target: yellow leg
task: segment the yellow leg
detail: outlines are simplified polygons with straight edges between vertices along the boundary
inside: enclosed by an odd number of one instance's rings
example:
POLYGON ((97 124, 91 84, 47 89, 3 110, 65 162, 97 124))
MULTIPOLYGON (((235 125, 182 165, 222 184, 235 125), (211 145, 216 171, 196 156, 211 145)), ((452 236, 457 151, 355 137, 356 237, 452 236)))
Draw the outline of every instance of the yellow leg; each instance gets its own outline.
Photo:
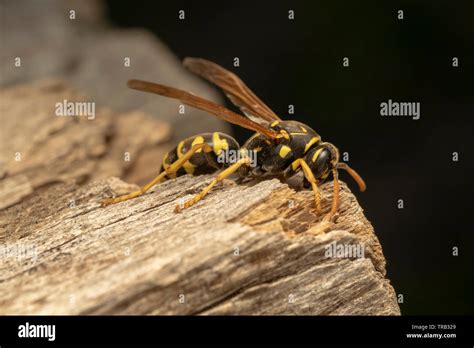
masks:
POLYGON ((236 171, 243 165, 248 165, 251 163, 251 159, 248 157, 244 157, 246 158, 241 159, 217 175, 211 183, 199 193, 192 198, 182 204, 177 204, 175 208, 175 212, 180 212, 180 211, 189 207, 193 205, 205 196, 215 185, 223 180, 232 174, 236 171))
POLYGON ((138 197, 142 195, 155 185, 160 182, 164 179, 166 175, 170 175, 176 173, 191 157, 198 149, 204 148, 204 152, 211 152, 212 148, 206 143, 202 143, 195 145, 181 157, 162 172, 149 183, 147 184, 139 190, 118 197, 105 199, 101 202, 102 206, 106 206, 112 204, 125 201, 134 198, 138 197))
POLYGON ((308 165, 305 161, 304 159, 297 159, 292 163, 292 167, 294 171, 295 170, 300 166, 301 166, 306 179, 311 183, 312 187, 315 197, 316 209, 318 214, 322 213, 321 212, 321 202, 320 193, 317 185, 317 181, 313 174, 313 173, 308 165))
POLYGON ((333 194, 333 200, 332 207, 330 211, 324 218, 325 221, 330 221, 337 212, 339 207, 339 190, 338 173, 336 168, 332 168, 333 176, 333 180, 334 185, 333 194))

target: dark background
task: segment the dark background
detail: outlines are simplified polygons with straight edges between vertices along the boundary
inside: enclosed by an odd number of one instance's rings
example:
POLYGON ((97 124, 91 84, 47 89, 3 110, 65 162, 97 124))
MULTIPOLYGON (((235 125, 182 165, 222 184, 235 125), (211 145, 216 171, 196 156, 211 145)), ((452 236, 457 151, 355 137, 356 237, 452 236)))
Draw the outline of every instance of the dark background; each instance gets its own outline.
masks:
MULTIPOLYGON (((342 172, 341 177, 352 187, 380 239, 387 262, 388 276, 398 294, 403 294, 402 314, 474 314, 473 250, 472 205, 472 147, 474 105, 473 96, 474 29, 473 8, 468 1, 437 1, 375 2, 333 1, 324 3, 293 1, 144 1, 124 2, 108 1, 109 20, 119 27, 143 27, 152 31, 180 57, 193 56, 207 58, 235 72, 281 117, 302 121, 316 130, 324 139, 337 145, 341 152, 349 152, 351 166, 359 171, 369 185, 366 193, 358 193, 355 184, 342 172), (416 121, 408 117, 380 117, 380 103, 389 100, 403 102, 421 102, 421 118, 416 121), (342 67, 342 57, 350 57, 350 68, 342 67), (184 9, 187 17, 184 21, 178 19, 179 9, 184 9), (288 10, 295 10, 295 21, 288 20, 288 10), (240 68, 233 67, 233 57, 240 57, 240 68), (452 67, 452 57, 459 57, 459 68, 452 67), (295 115, 288 115, 288 104, 295 105, 295 115), (397 199, 404 199, 404 209, 397 209, 397 199), (398 9, 404 10, 404 20, 397 20, 398 9), (452 256, 453 246, 459 247, 459 257, 452 256), (451 154, 459 152, 459 162, 453 162, 451 154)), ((234 126, 234 134, 242 143, 251 133, 234 126)))

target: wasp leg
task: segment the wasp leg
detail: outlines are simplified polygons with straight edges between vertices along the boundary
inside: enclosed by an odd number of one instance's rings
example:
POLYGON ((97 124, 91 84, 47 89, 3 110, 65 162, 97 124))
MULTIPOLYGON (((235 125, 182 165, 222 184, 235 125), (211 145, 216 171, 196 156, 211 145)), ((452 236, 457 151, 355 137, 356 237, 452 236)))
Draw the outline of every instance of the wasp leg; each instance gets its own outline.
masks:
POLYGON ((165 179, 165 175, 170 175, 176 173, 191 157, 198 149, 204 148, 204 152, 211 152, 212 148, 206 143, 203 143, 195 145, 181 157, 162 172, 149 183, 144 186, 139 190, 118 197, 105 199, 101 202, 102 206, 106 206, 112 204, 125 201, 134 198, 138 197, 142 195, 155 185, 165 179))
POLYGON ((291 166, 292 170, 296 170, 300 165, 302 169, 306 179, 311 184, 315 197, 316 209, 318 214, 320 214, 321 210, 321 199, 319 189, 317 185, 317 181, 313 174, 313 173, 308 165, 305 161, 304 159, 298 159, 293 162, 291 166))
POLYGON ((222 181, 229 176, 239 169, 243 165, 250 165, 251 161, 250 157, 245 157, 236 162, 224 170, 215 177, 212 182, 199 193, 192 198, 181 204, 177 204, 175 208, 175 212, 180 212, 180 211, 189 207, 193 205, 201 199, 218 183, 222 181))
POLYGON ((333 191, 333 198, 332 207, 330 211, 323 219, 325 221, 330 221, 337 212, 339 207, 339 187, 340 189, 338 178, 338 173, 336 168, 332 168, 333 178, 333 182, 334 186, 333 191))

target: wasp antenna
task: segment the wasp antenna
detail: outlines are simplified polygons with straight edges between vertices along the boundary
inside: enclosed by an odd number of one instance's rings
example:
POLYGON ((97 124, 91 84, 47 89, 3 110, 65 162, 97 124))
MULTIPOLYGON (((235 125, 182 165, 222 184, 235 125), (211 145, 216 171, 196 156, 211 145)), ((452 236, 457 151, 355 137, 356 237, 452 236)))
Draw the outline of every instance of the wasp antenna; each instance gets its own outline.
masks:
POLYGON ((361 192, 364 192, 366 189, 366 185, 364 181, 360 175, 354 170, 351 168, 345 163, 343 163, 339 162, 338 164, 337 162, 337 169, 342 169, 348 172, 354 180, 358 185, 361 192))

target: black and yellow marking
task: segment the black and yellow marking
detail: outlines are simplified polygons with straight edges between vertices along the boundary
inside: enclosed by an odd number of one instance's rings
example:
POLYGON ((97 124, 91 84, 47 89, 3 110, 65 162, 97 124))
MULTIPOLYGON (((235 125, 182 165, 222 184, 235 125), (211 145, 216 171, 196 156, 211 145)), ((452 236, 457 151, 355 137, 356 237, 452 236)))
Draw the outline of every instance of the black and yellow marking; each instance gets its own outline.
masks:
POLYGON ((311 159, 311 160, 314 164, 317 160, 319 156, 323 150, 325 148, 319 148, 314 154, 311 159))
POLYGON ((217 132, 200 134, 183 140, 163 157, 160 174, 149 183, 137 191, 114 198, 110 198, 103 201, 103 205, 120 202, 137 197, 143 194, 156 184, 171 179, 187 174, 197 175, 211 173, 223 169, 206 188, 183 204, 175 206, 177 211, 190 207, 204 197, 216 184, 237 171, 241 177, 258 177, 264 175, 283 175, 283 178, 288 178, 300 171, 304 173, 305 187, 309 183, 313 189, 317 211, 321 212, 321 199, 318 185, 325 181, 331 173, 334 179, 334 196, 330 211, 324 219, 331 219, 337 212, 339 205, 339 186, 337 169, 345 169, 359 185, 361 191, 365 190, 365 184, 361 177, 345 163, 339 163, 339 153, 336 147, 332 144, 321 142, 321 137, 313 130, 307 126, 295 121, 277 121, 270 123, 270 128, 278 134, 278 138, 270 138, 258 132, 248 139, 242 147, 231 137, 225 134, 217 132), (239 157, 234 164, 225 161, 236 161, 230 158, 222 160, 222 153, 235 150, 239 157), (256 167, 250 168, 254 160, 256 160, 256 167))
POLYGON ((213 160, 210 164, 210 157, 214 158, 221 154, 222 152, 231 149, 238 149, 239 147, 238 143, 231 137, 223 133, 217 132, 205 133, 191 137, 179 142, 177 146, 166 154, 163 159, 162 171, 167 169, 171 164, 182 157, 193 146, 205 143, 210 146, 211 150, 209 153, 202 149, 198 149, 182 166, 177 172, 166 176, 169 180, 186 174, 199 175, 212 173, 217 169, 218 165, 213 160))
POLYGON ((220 133, 218 132, 214 132, 212 136, 212 144, 213 150, 216 155, 220 155, 222 151, 225 151, 229 149, 229 145, 227 139, 225 138, 221 138, 220 133))
POLYGON ((319 136, 317 137, 312 137, 309 142, 308 141, 305 145, 304 152, 302 153, 305 153, 314 145, 318 143, 321 139, 319 136))
POLYGON ((209 152, 213 150, 209 145, 205 143, 201 143, 193 146, 176 161, 170 165, 149 183, 147 184, 139 190, 133 192, 128 194, 113 198, 106 199, 102 201, 102 205, 107 205, 124 201, 141 196, 145 193, 156 184, 166 180, 166 177, 174 174, 178 172, 187 161, 199 150, 204 149, 205 152, 209 152))
POLYGON ((279 151, 279 155, 281 158, 285 158, 291 151, 291 148, 289 146, 285 145, 281 146, 281 147, 279 151))
POLYGON ((160 174, 149 183, 137 191, 114 198, 106 199, 101 203, 104 205, 121 202, 133 198, 137 197, 143 194, 156 184, 182 175, 189 174, 198 175, 212 173, 221 167, 225 166, 227 163, 220 163, 216 161, 217 156, 223 151, 231 149, 239 151, 239 145, 235 139, 223 133, 215 132, 213 133, 205 133, 191 137, 179 142, 176 147, 164 155, 161 167, 160 174))
POLYGON ((319 189, 317 183, 318 182, 313 173, 310 167, 306 162, 304 159, 298 158, 300 159, 295 160, 291 165, 292 168, 295 172, 300 166, 303 170, 303 173, 307 181, 311 184, 315 197, 315 201, 316 207, 318 214, 321 212, 321 199, 319 189))

